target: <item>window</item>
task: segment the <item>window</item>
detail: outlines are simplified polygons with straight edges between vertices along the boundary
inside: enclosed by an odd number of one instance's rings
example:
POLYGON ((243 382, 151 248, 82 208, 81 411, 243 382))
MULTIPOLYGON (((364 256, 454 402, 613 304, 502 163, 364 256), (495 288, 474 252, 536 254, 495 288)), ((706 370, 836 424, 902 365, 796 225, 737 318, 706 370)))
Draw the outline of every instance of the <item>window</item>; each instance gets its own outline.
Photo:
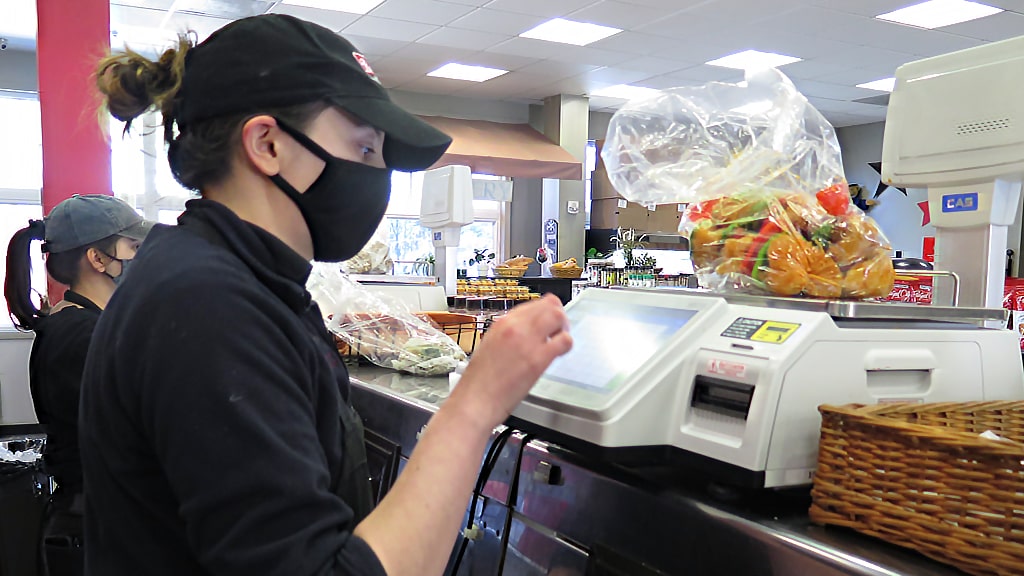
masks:
MULTIPOLYGON (((423 176, 422 172, 414 173, 394 172, 392 176, 392 192, 386 217, 381 227, 386 227, 396 274, 413 274, 416 260, 434 254, 430 230, 419 225, 420 200, 423 176)), ((474 223, 462 228, 456 262, 462 268, 474 254, 474 248, 496 253, 496 258, 501 259, 502 249, 501 224, 503 220, 504 207, 498 201, 474 200, 474 223)), ((499 177, 486 175, 474 175, 474 179, 503 179, 499 177)))
POLYGON ((123 135, 123 123, 110 118, 112 181, 114 194, 137 208, 146 218, 168 224, 175 224, 177 216, 183 211, 185 202, 197 195, 178 184, 171 174, 166 154, 166 146, 163 140, 163 128, 157 115, 153 113, 148 113, 134 121, 131 132, 123 135))
POLYGON ((17 92, 0 90, 0 124, 3 128, 3 133, 0 139, 0 189, 17 189, 38 191, 42 185, 42 145, 40 111, 38 100, 35 93, 17 92))
MULTIPOLYGON (((0 278, 6 278, 6 249, 13 234, 27 225, 29 220, 41 218, 40 191, 42 180, 42 145, 39 103, 35 93, 0 90, 0 124, 4 129, 0 144, 0 234, 4 254, 0 261, 0 278)), ((32 284, 37 290, 45 291, 46 279, 44 264, 39 244, 34 243, 31 250, 32 284)), ((0 331, 14 328, 3 304, 4 314, 0 315, 0 331)))

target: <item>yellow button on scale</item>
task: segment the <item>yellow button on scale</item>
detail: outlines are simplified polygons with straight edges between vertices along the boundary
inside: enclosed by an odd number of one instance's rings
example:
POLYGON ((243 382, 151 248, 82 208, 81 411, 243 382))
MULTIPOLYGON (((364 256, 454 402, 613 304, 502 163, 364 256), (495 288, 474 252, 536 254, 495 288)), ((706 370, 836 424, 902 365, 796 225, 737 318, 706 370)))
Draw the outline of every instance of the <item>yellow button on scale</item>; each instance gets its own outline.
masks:
POLYGON ((780 344, 784 342, 799 328, 800 324, 787 323, 772 321, 767 321, 751 336, 751 340, 760 342, 780 344))

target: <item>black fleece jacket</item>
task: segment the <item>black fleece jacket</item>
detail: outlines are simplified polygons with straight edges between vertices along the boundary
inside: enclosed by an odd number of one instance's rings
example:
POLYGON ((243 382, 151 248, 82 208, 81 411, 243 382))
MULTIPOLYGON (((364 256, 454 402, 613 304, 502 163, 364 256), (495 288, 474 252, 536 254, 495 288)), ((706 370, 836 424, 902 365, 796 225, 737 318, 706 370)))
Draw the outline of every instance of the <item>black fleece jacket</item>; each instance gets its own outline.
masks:
POLYGON ((90 354, 86 364, 81 405, 81 443, 86 495, 86 574, 93 576, 161 576, 202 575, 243 576, 384 575, 383 568, 367 544, 352 534, 355 522, 352 508, 332 491, 344 457, 339 398, 348 399, 348 376, 305 286, 311 265, 271 234, 241 220, 224 206, 208 200, 192 200, 176 227, 158 226, 150 233, 126 280, 112 298, 96 329, 90 354))

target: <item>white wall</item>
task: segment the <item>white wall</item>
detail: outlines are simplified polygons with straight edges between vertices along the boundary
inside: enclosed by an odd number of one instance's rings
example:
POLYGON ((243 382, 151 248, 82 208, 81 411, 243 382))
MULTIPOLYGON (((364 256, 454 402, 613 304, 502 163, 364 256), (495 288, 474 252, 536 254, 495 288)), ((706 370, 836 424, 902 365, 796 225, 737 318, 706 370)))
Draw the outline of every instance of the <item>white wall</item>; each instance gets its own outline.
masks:
MULTIPOLYGON (((880 203, 869 212, 888 238, 894 250, 902 250, 904 257, 921 257, 923 237, 936 235, 933 225, 921 226, 923 213, 917 203, 928 200, 925 189, 908 189, 906 196, 894 188, 889 188, 879 198, 880 203)), ((883 122, 870 124, 846 127, 837 129, 838 138, 843 157, 844 171, 849 182, 859 184, 873 194, 881 178, 867 163, 881 161, 884 126, 883 122)))
POLYGON ((607 134, 607 130, 613 114, 606 112, 591 111, 589 115, 589 129, 588 140, 604 140, 607 134))
POLYGON ((14 424, 33 423, 37 421, 32 404, 28 380, 28 361, 33 335, 11 331, 2 331, 0 335, 0 424, 14 424))

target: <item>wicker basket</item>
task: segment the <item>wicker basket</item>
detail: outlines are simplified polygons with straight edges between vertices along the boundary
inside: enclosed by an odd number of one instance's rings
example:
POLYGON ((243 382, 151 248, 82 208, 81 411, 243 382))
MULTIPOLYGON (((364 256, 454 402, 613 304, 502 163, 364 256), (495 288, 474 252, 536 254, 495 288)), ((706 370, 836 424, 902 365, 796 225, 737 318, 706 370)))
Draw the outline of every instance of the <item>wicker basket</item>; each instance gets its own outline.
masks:
POLYGON ((819 523, 843 526, 917 551, 976 576, 1024 575, 1024 401, 995 402, 821 406, 822 424, 818 467, 812 492, 811 520, 819 523), (1011 442, 982 438, 978 435, 989 430, 1011 442))
POLYGON ((584 268, 578 267, 574 267, 572 268, 551 268, 552 276, 556 278, 562 278, 579 279, 584 268))
POLYGON ((507 278, 516 278, 524 276, 528 268, 529 267, 496 267, 494 270, 496 276, 507 278))

